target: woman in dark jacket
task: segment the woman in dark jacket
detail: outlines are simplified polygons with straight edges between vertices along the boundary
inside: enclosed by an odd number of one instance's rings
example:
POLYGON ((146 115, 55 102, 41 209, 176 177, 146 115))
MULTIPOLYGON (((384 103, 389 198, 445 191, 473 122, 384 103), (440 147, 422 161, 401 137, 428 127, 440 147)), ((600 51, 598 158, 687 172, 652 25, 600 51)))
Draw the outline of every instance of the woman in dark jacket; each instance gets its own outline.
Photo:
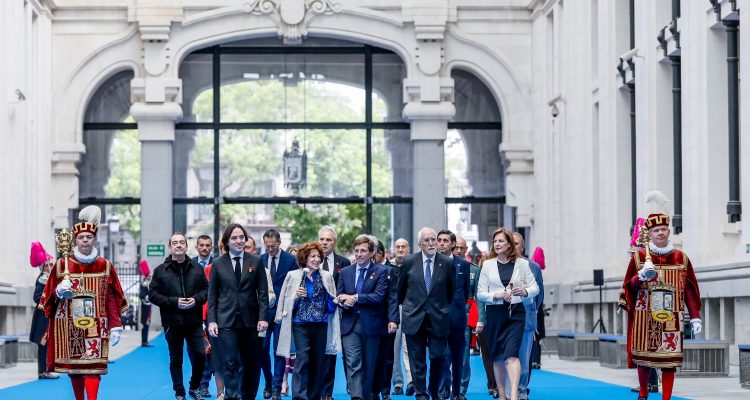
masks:
POLYGON ((56 373, 48 371, 46 363, 47 345, 47 328, 50 320, 45 316, 43 311, 38 308, 40 299, 44 290, 47 281, 54 261, 50 256, 42 266, 42 269, 36 281, 35 290, 33 296, 34 302, 36 305, 32 319, 29 340, 38 345, 38 379, 57 379, 60 377, 56 373))

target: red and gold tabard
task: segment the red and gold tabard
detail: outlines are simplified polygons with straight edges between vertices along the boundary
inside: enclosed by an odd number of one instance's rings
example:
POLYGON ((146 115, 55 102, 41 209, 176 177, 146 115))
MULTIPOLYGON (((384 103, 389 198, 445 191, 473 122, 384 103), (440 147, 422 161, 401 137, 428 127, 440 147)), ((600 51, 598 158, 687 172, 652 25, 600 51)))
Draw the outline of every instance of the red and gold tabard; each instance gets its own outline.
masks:
POLYGON ((90 264, 80 263, 71 255, 68 260, 73 295, 71 299, 59 299, 55 293, 56 287, 64 278, 64 260, 57 261, 46 285, 39 306, 50 319, 48 338, 47 364, 50 371, 78 374, 106 374, 109 345, 109 329, 121 326, 120 315, 128 307, 117 275, 111 263, 102 257, 98 257, 90 264))
POLYGON ((619 306, 628 312, 628 364, 630 368, 641 366, 661 368, 672 368, 681 366, 683 357, 682 353, 684 333, 684 311, 686 306, 691 318, 700 318, 701 303, 698 285, 692 265, 686 254, 676 249, 665 255, 659 255, 652 252, 652 261, 657 272, 656 278, 642 283, 638 278, 638 271, 643 268, 646 250, 640 249, 631 258, 620 295, 619 306))

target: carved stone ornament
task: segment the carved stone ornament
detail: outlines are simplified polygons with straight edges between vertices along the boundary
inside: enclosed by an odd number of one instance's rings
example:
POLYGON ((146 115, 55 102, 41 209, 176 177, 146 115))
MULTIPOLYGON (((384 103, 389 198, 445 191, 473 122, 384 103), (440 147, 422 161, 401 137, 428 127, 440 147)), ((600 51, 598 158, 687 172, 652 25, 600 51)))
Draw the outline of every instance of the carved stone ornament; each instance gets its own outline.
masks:
POLYGON ((271 17, 277 25, 279 35, 283 38, 285 43, 293 44, 301 42, 302 37, 307 35, 310 22, 314 16, 322 14, 329 15, 340 12, 343 8, 341 4, 333 0, 252 0, 244 3, 243 10, 246 12, 255 15, 267 15, 271 17))

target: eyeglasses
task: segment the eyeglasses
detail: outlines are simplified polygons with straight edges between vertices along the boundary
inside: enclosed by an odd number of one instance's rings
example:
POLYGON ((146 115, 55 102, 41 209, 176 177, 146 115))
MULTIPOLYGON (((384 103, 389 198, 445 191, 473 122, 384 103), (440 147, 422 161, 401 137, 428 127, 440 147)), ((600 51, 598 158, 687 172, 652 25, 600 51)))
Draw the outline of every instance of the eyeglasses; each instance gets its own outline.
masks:
POLYGON ((427 237, 429 238, 424 238, 421 240, 422 242, 431 243, 437 242, 437 238, 433 237, 427 237))

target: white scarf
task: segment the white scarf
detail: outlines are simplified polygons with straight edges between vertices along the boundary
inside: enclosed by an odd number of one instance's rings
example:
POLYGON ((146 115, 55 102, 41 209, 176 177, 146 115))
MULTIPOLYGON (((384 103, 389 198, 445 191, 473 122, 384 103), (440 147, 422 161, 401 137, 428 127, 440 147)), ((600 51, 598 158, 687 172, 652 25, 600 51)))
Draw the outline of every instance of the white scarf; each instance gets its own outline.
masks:
POLYGON ((98 254, 98 250, 95 248, 92 249, 92 253, 89 255, 84 255, 79 251, 77 246, 73 248, 74 257, 75 257, 78 262, 85 264, 89 264, 91 263, 97 258, 98 254))
POLYGON ((670 239, 665 247, 657 247, 653 242, 649 242, 649 248, 651 252, 656 254, 659 255, 666 255, 672 252, 674 248, 672 243, 670 239))

